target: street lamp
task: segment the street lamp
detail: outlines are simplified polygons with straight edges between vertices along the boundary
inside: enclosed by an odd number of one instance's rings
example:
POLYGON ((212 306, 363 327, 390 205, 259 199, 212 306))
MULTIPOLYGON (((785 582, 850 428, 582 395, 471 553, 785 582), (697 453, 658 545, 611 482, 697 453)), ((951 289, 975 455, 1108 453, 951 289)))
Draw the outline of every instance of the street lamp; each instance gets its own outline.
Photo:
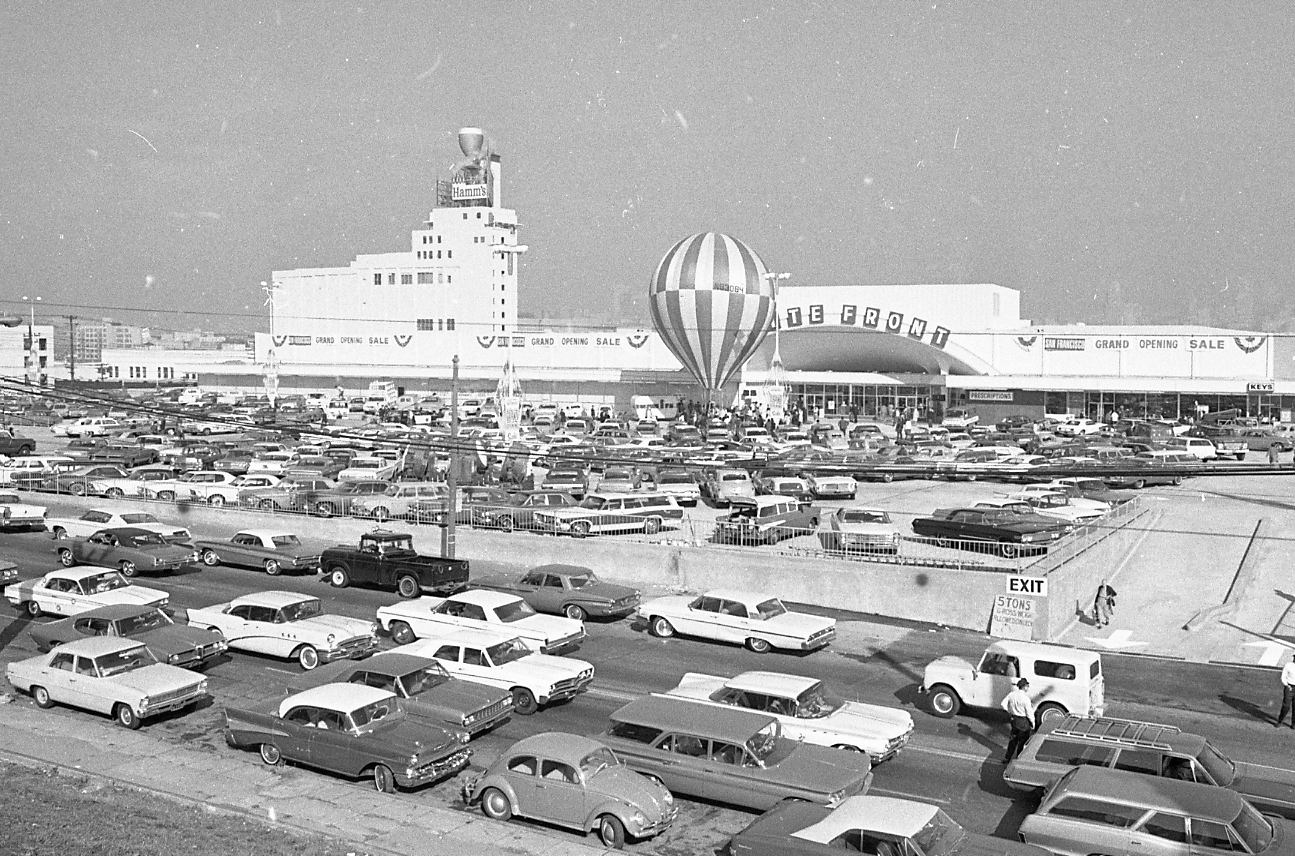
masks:
POLYGON ((777 293, 778 283, 790 279, 792 274, 785 272, 768 272, 763 275, 770 283, 772 295, 774 326, 774 350, 765 382, 763 391, 769 416, 775 424, 781 423, 785 415, 788 393, 785 372, 780 353, 780 320, 778 316, 777 293))
MULTIPOLYGON (((499 425, 504 443, 510 443, 520 437, 521 414, 524 397, 519 383, 516 378, 511 356, 512 346, 512 334, 506 322, 500 326, 506 335, 507 347, 507 356, 502 375, 497 385, 496 396, 499 413, 499 425)), ((493 253, 512 259, 525 253, 530 249, 527 245, 501 245, 494 248, 493 253)))
POLYGON ((28 384, 32 386, 39 385, 40 370, 39 361, 39 351, 34 333, 36 304, 42 300, 40 296, 32 297, 24 295, 21 300, 30 303, 30 309, 31 313, 28 334, 28 356, 26 362, 26 370, 28 384))

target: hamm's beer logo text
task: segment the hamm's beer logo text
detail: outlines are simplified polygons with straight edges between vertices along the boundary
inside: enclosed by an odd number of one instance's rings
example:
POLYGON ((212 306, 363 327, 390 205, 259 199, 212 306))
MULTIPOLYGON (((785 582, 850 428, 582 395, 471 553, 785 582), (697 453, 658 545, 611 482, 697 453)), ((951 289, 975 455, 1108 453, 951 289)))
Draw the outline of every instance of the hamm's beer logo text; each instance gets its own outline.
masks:
MULTIPOLYGON (((840 307, 839 315, 831 319, 832 325, 878 329, 894 334, 905 335, 920 342, 926 335, 928 324, 926 320, 916 317, 909 318, 906 325, 904 313, 895 312, 882 313, 879 308, 845 304, 840 307)), ((818 326, 828 323, 824 304, 812 304, 807 307, 790 307, 785 310, 784 323, 787 330, 807 326, 818 326)), ((929 342, 932 346, 944 349, 951 330, 937 325, 931 332, 929 342)))

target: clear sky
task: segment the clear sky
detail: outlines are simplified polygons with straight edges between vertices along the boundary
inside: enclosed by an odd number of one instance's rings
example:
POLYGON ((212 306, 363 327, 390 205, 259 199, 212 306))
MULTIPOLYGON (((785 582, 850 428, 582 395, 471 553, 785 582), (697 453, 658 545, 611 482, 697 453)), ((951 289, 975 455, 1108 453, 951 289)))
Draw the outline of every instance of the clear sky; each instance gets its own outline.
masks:
POLYGON ((404 250, 457 156, 457 128, 481 125, 503 157, 505 205, 518 209, 523 243, 522 312, 647 324, 646 287, 655 264, 676 240, 712 228, 741 238, 796 284, 992 282, 1023 291, 1023 314, 1038 321, 1193 323, 1294 330, 1295 18, 1289 2, 873 2, 333 3, 167 2, 8 2, 0 8, 0 307, 12 309, 21 294, 38 295, 56 311, 181 327, 265 328, 260 285, 277 268, 345 265, 358 253, 404 250))

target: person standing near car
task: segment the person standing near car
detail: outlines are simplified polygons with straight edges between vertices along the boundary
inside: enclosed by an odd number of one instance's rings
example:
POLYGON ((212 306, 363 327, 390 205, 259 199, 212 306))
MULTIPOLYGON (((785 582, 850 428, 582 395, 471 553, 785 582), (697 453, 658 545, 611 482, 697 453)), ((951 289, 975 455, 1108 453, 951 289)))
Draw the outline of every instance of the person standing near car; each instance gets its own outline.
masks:
POLYGON ((1283 692, 1281 708, 1274 726, 1279 728, 1289 713, 1291 717, 1291 728, 1295 730, 1295 656, 1285 664, 1280 674, 1283 692))
POLYGON ((1010 716, 1011 735, 1004 759, 1005 764, 1009 763, 1020 754, 1033 732, 1035 712, 1033 703, 1028 693, 1029 681, 1023 677, 1016 683, 1016 689, 1010 692, 1004 699, 1001 706, 1010 716))

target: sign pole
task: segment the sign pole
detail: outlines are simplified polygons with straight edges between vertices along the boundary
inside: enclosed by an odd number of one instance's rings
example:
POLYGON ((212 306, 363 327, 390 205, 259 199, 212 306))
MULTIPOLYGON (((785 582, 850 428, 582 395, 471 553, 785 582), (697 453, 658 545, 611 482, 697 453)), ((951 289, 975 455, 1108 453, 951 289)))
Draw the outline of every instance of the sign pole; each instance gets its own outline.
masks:
POLYGON ((447 484, 448 500, 445 524, 442 529, 442 557, 454 559, 456 546, 457 480, 457 475, 460 459, 458 446, 459 440, 458 382, 459 378, 459 357, 456 353, 452 361, 451 402, 451 432, 449 444, 449 465, 447 475, 447 484))

